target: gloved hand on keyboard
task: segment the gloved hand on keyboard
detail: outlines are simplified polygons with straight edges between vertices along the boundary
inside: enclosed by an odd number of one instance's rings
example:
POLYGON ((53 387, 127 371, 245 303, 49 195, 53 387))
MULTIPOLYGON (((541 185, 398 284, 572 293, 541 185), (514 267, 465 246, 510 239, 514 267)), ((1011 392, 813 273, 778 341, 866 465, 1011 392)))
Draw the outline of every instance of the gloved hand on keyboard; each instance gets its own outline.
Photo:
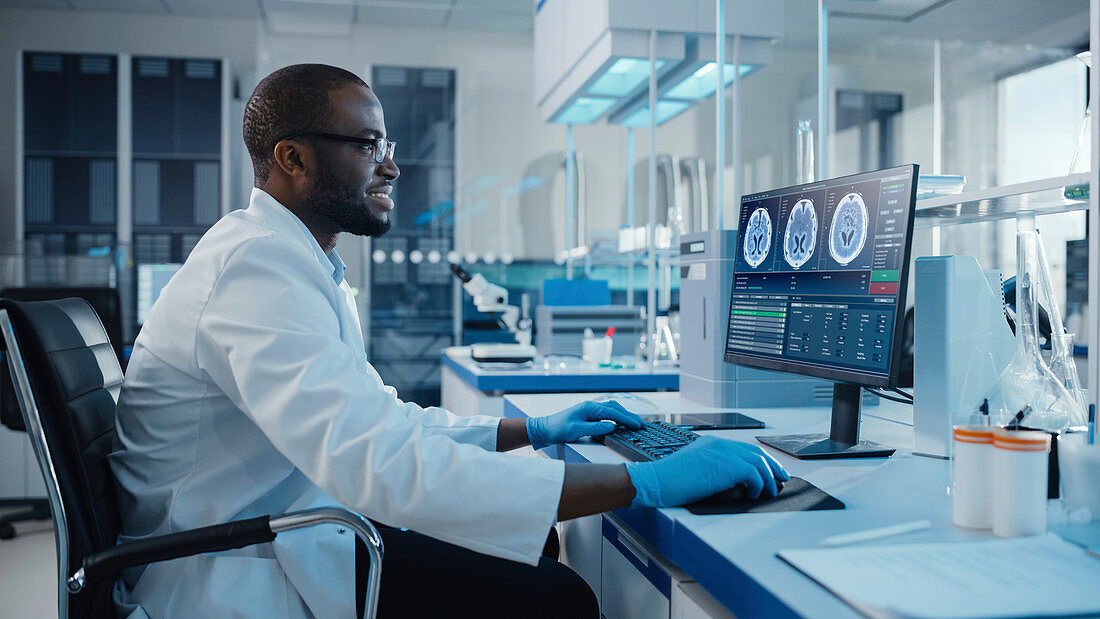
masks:
POLYGON ((526 425, 529 440, 532 446, 537 449, 550 445, 570 442, 585 436, 597 436, 610 433, 615 430, 617 424, 633 429, 638 429, 644 426, 642 419, 613 400, 600 403, 588 401, 580 403, 558 413, 549 416, 527 418, 526 425))
POLYGON ((787 482, 790 477, 781 465, 756 445, 710 436, 704 436, 669 455, 655 461, 627 463, 626 467, 637 493, 630 506, 669 507, 690 503, 731 488, 742 482, 749 484, 749 496, 756 499, 762 492, 773 497, 777 494, 776 480, 787 482))

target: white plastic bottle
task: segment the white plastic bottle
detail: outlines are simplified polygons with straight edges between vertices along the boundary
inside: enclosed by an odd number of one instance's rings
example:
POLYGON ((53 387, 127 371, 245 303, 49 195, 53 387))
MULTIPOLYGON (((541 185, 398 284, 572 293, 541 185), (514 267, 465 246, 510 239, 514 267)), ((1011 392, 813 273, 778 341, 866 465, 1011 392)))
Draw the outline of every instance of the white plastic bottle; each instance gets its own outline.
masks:
POLYGON ((953 522, 959 526, 978 529, 991 529, 993 515, 991 501, 993 478, 994 435, 995 427, 983 425, 960 425, 953 428, 953 479, 952 488, 953 522))
POLYGON ((1048 480, 1048 455, 1051 437, 1046 432, 1030 431, 1015 431, 999 429, 993 435, 994 456, 992 510, 992 527, 995 535, 1003 537, 1015 537, 1041 534, 1046 531, 1048 480))

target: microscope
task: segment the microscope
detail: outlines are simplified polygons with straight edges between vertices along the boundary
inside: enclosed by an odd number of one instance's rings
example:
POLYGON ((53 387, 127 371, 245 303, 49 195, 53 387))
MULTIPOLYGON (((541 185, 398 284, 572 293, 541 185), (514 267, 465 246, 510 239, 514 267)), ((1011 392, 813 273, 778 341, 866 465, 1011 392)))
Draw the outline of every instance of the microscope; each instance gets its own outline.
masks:
POLYGON ((532 360, 536 353, 535 347, 531 345, 532 321, 529 317, 528 296, 522 295, 522 310, 508 303, 508 292, 505 288, 489 283, 480 273, 472 275, 457 264, 452 264, 450 268, 462 283, 463 289, 473 297, 473 301, 478 311, 498 315, 497 321, 501 326, 514 334, 517 343, 493 343, 475 344, 471 346, 471 356, 475 361, 484 362, 523 363, 532 360))

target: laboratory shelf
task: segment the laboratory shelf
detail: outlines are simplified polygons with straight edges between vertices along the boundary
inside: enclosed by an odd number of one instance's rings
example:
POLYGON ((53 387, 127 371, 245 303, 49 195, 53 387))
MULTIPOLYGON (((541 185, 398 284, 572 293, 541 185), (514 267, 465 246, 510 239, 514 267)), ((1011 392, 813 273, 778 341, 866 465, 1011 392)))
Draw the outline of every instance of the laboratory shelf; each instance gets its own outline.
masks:
POLYGON ((925 227, 930 226, 953 225, 1011 218, 1024 213, 1039 215, 1069 212, 1088 209, 1089 203, 1087 195, 1079 199, 1066 199, 1063 188, 1089 184, 1089 173, 1080 173, 1056 177, 917 200, 915 214, 918 226, 925 227))

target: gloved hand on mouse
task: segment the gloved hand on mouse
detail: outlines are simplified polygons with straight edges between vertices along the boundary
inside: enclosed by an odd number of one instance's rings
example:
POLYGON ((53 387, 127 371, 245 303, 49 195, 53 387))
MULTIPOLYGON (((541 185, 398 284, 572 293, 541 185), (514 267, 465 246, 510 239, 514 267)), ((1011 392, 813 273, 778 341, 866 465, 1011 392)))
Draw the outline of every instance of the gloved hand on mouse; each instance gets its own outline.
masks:
POLYGON ((626 463, 626 467, 637 493, 630 506, 665 507, 684 505, 732 488, 742 482, 748 485, 748 496, 754 499, 762 495, 774 497, 777 493, 777 481, 786 483, 791 477, 779 463, 757 446, 713 436, 703 436, 690 444, 667 456, 655 461, 626 463))

